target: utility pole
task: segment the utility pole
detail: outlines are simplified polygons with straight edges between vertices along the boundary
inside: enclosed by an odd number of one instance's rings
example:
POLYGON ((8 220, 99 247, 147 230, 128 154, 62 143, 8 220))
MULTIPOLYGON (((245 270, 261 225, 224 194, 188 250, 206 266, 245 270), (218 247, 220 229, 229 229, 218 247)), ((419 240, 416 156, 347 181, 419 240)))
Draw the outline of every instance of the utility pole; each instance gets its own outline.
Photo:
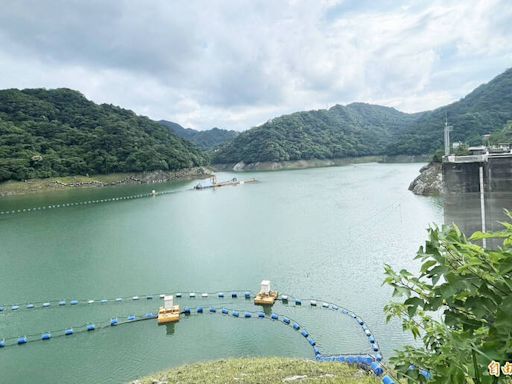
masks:
MULTIPOLYGON (((480 202, 481 224, 481 230, 484 234, 486 231, 485 206, 484 185, 484 178, 483 163, 479 168, 479 173, 480 195, 480 202)), ((485 237, 482 241, 483 248, 486 248, 486 240, 485 237)))
POLYGON ((447 115, 446 115, 444 131, 444 136, 445 152, 445 156, 451 155, 450 154, 451 150, 450 141, 450 130, 451 132, 453 127, 448 125, 447 119, 447 115))

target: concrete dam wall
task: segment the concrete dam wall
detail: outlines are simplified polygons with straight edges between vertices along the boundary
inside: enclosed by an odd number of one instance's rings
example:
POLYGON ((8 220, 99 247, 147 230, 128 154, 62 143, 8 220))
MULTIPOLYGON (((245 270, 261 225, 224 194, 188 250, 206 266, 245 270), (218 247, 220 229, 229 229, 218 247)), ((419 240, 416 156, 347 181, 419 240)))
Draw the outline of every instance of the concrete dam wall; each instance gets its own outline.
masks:
POLYGON ((443 173, 445 202, 445 224, 456 223, 466 235, 482 229, 482 223, 480 169, 482 167, 482 185, 484 205, 484 217, 487 231, 492 231, 502 229, 498 222, 506 220, 504 209, 512 209, 512 154, 491 155, 447 157, 443 163, 442 169, 443 173))

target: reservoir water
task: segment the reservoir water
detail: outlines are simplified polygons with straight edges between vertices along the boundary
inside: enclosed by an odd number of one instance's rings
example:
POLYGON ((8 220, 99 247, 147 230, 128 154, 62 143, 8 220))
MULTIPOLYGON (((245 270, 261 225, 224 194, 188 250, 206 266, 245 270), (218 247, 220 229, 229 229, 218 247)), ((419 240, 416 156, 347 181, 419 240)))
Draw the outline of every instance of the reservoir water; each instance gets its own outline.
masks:
MULTIPOLYGON (((384 264, 416 270, 415 252, 425 239, 428 224, 443 222, 442 202, 438 199, 416 196, 406 189, 416 175, 421 164, 356 164, 342 167, 242 174, 218 173, 218 179, 255 177, 259 183, 215 190, 191 191, 194 182, 79 190, 0 199, 0 211, 45 205, 107 198, 157 190, 173 190, 177 193, 154 197, 32 212, 0 217, 0 304, 7 305, 54 300, 80 300, 140 296, 140 300, 121 303, 91 304, 0 312, 0 338, 35 334, 93 322, 99 324, 112 318, 158 311, 159 299, 146 300, 145 294, 195 291, 198 297, 181 299, 183 305, 219 303, 230 308, 253 308, 244 298, 219 300, 201 298, 201 292, 257 291, 262 278, 271 280, 273 288, 298 297, 330 300, 357 312, 372 328, 386 358, 396 348, 411 340, 396 322, 385 324, 383 307, 391 298, 390 288, 382 286, 384 264)), ((205 314, 182 319, 174 328, 160 327, 152 320, 0 349, 0 381, 7 383, 121 383, 160 370, 196 361, 241 356, 273 355, 314 358, 310 345, 292 329, 276 322, 239 319, 205 314)), ((288 315, 307 327, 325 353, 369 352, 368 343, 353 320, 319 308, 292 308, 277 303, 274 312, 288 315)))

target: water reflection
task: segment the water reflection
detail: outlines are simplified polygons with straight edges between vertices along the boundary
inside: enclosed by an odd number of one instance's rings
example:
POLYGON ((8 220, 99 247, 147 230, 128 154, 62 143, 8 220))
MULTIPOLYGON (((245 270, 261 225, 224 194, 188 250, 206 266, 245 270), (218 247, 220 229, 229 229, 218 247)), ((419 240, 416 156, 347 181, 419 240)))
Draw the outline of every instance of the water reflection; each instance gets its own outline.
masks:
MULTIPOLYGON (((444 201, 444 220, 445 224, 450 224, 455 223, 465 235, 469 236, 476 231, 482 231, 482 224, 480 194, 473 192, 467 192, 465 193, 446 193, 444 201)), ((512 209, 512 191, 510 192, 486 192, 484 197, 485 205, 485 223, 487 232, 501 230, 502 226, 498 223, 507 220, 505 209, 512 209)), ((494 241, 486 245, 494 247, 499 244, 494 241)))

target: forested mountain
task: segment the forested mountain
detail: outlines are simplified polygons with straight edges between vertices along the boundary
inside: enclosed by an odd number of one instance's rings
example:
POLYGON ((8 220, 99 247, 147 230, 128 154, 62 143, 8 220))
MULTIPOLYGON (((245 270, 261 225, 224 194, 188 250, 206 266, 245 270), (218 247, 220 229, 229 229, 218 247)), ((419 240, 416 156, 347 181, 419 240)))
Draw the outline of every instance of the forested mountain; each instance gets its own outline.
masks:
POLYGON ((396 132, 404 129, 414 119, 414 115, 408 115, 391 108, 360 103, 355 103, 345 106, 337 105, 327 110, 323 110, 294 113, 276 118, 260 126, 242 133, 233 141, 215 154, 215 162, 224 163, 243 161, 247 163, 262 161, 277 161, 307 159, 321 159, 368 155, 382 152, 391 141, 396 132))
POLYGON ((0 91, 0 180, 33 178, 82 174, 99 174, 117 172, 163 170, 175 170, 205 164, 207 160, 204 154, 189 143, 173 134, 160 124, 145 117, 138 116, 132 111, 106 104, 98 105, 88 100, 79 92, 68 89, 27 89, 23 90, 9 89, 0 91))
POLYGON ((511 68, 488 83, 481 86, 459 101, 432 111, 410 114, 403 113, 391 108, 359 103, 355 103, 344 106, 337 105, 327 110, 299 112, 279 117, 259 126, 244 132, 216 152, 213 161, 217 163, 224 163, 295 160, 304 159, 324 159, 365 155, 428 154, 432 153, 442 146, 444 121, 447 115, 450 123, 454 128, 451 138, 456 141, 464 141, 470 144, 480 143, 482 134, 501 129, 507 121, 512 120, 512 70, 511 68))
POLYGON ((456 102, 423 114, 412 124, 397 137, 395 142, 385 150, 390 154, 418 154, 431 153, 443 146, 443 124, 446 117, 453 128, 451 135, 452 141, 461 141, 473 145, 482 143, 482 135, 502 129, 508 121, 512 119, 512 67, 489 82, 478 87, 464 98, 456 102))
POLYGON ((220 129, 216 127, 208 130, 200 131, 189 128, 185 128, 176 123, 164 120, 160 120, 159 122, 170 129, 174 133, 178 136, 195 144, 200 148, 206 150, 211 150, 234 139, 239 134, 236 131, 220 129))

